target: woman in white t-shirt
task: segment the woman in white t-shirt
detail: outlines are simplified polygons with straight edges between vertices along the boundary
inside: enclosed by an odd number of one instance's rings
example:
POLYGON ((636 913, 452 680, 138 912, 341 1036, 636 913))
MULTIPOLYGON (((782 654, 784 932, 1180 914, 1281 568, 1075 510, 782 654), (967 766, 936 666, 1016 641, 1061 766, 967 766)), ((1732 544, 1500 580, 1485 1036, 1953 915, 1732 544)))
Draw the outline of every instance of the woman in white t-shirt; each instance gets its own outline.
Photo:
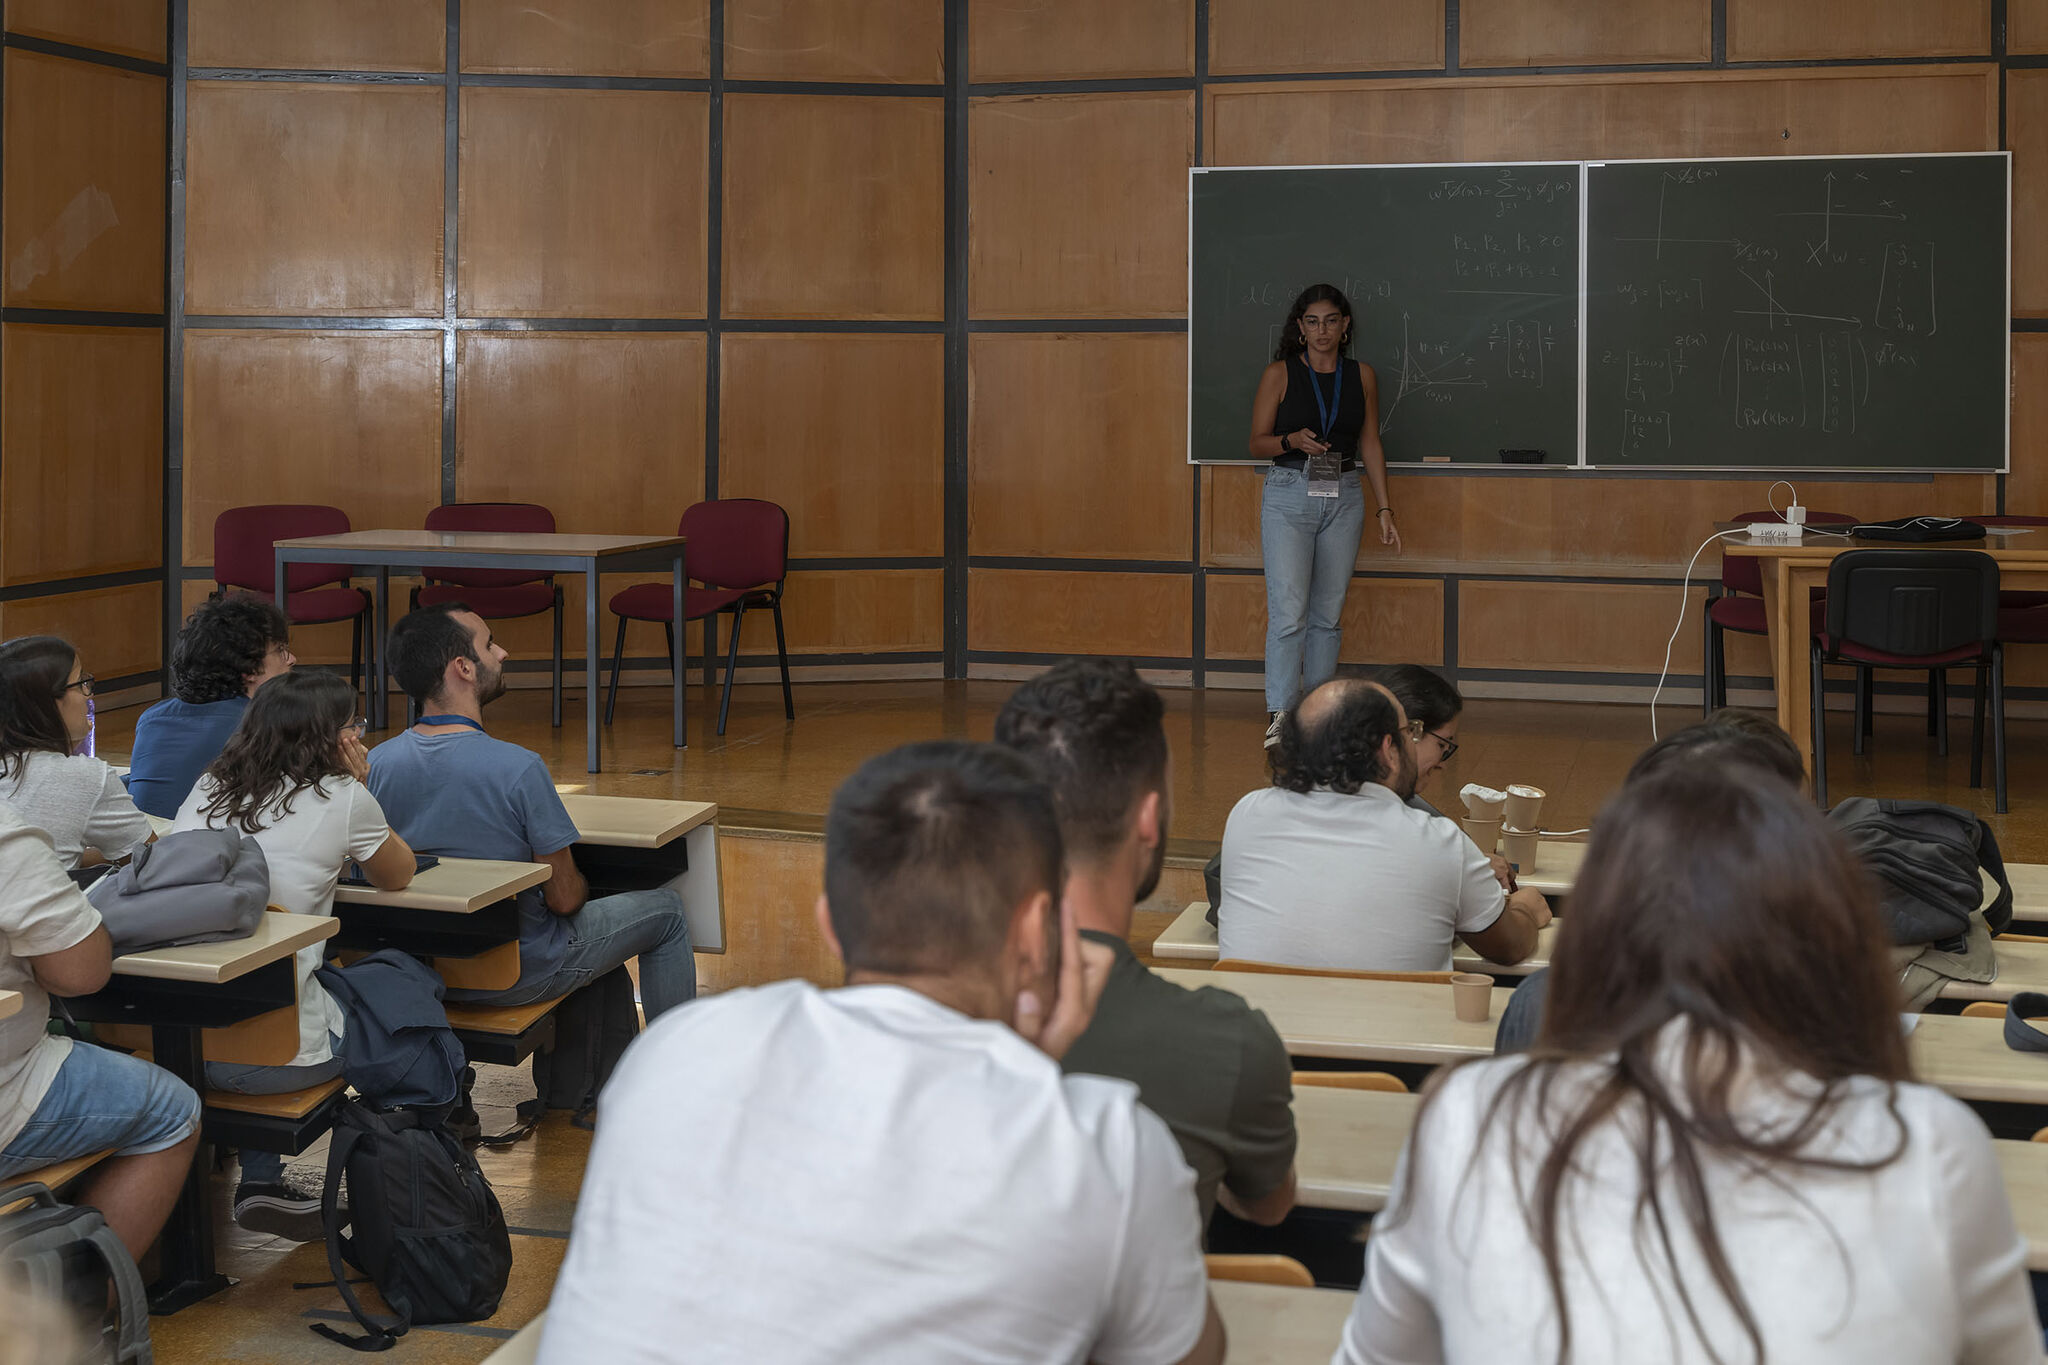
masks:
POLYGON ((1671 768, 1626 784, 1599 818, 1557 945, 1540 1032, 1531 1051, 1452 1068, 1430 1088, 1369 1248, 1366 1276, 1332 1365, 1429 1360, 1454 1365, 1609 1365, 1614 1362, 1796 1362, 1800 1365, 2037 1365, 2042 1347, 2025 1261, 1988 1131, 1971 1109, 1913 1079, 1874 885, 1812 805, 1778 778, 1736 763, 1671 768))
POLYGON ((71 644, 54 636, 30 636, 0 644, 0 795, 29 823, 43 830, 66 871, 78 869, 90 853, 92 861, 118 861, 153 837, 148 817, 135 806, 118 774, 98 758, 72 751, 90 735, 94 681, 71 644))
MULTIPOLYGON (((369 760, 354 713, 355 689, 334 674, 301 670, 280 675, 259 687, 234 734, 182 804, 172 830, 233 829, 254 837, 268 861, 271 904, 292 913, 331 915, 338 878, 351 859, 380 890, 402 890, 414 876, 415 858, 366 787, 369 760)), ((296 953, 299 1024, 299 1051, 288 1066, 208 1065, 208 1085, 241 1093, 264 1094, 300 1089, 341 1075, 346 1024, 341 1009, 314 976, 326 945, 314 944, 296 953)), ((246 1228, 305 1242, 320 1233, 318 1194, 285 1185, 281 1156, 245 1151, 235 1205, 236 1221, 246 1228)))

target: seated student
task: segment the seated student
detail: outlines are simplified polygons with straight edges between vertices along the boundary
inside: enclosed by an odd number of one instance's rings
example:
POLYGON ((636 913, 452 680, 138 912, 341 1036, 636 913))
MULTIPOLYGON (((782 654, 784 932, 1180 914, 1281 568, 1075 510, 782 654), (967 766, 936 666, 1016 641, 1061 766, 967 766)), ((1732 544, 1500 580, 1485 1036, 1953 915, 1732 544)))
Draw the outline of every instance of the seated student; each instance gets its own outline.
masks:
POLYGON ((54 636, 19 637, 0 646, 0 795, 25 820, 44 831, 65 870, 79 868, 90 853, 92 861, 118 861, 154 836, 148 818, 137 808, 116 772, 99 758, 71 752, 91 733, 93 681, 72 645, 54 636))
POLYGON ((1260 1224, 1278 1224, 1294 1204, 1296 1132, 1291 1109, 1291 1063, 1284 1044, 1265 1016, 1231 993, 1213 988, 1190 990, 1168 983, 1141 964, 1127 942, 1136 903, 1151 895, 1160 878, 1169 821, 1168 756, 1161 697, 1126 662, 1067 660, 1018 688, 996 718, 995 741, 1030 758, 1053 792, 1065 856, 1064 903, 1085 939, 1109 948, 1116 959, 1090 1025, 1061 1061, 1066 1072, 1118 1077, 1138 1084, 1141 1102, 1168 1123, 1196 1177, 1196 1192, 1204 1224, 1219 1195, 1230 1212, 1260 1224))
POLYGON ((1451 966, 1453 940, 1460 938, 1488 960, 1509 965, 1527 959, 1551 913, 1542 896, 1529 888, 1507 892, 1484 856, 1456 823, 1410 808, 1416 769, 1411 726, 1387 688, 1371 682, 1339 678, 1320 686, 1283 717, 1280 742, 1270 755, 1274 785, 1241 798, 1225 823, 1218 925, 1220 956, 1300 966, 1379 971, 1437 971, 1451 966))
POLYGON ((1364 1279, 1335 1362, 1477 1362, 1774 1361, 1840 1365, 2039 1361, 2042 1345, 2026 1275, 2027 1246, 2017 1233, 1988 1131, 1967 1106, 1912 1078, 1873 885, 1809 800, 1748 764, 1682 764, 1627 784, 1599 817, 1555 954, 1549 1004, 1535 1049, 1442 1072, 1417 1117, 1387 1209, 1374 1224, 1364 1279))
POLYGON ((1191 1176, 1169 1132, 1128 1082, 1061 1074, 1056 1061, 1086 1026, 1109 953, 1080 939, 1058 907, 1062 848, 1051 796, 1020 757, 989 745, 942 741, 908 746, 867 761, 836 793, 829 811, 820 927, 847 967, 846 987, 825 992, 800 979, 727 992, 649 1027, 610 1081, 538 1358, 549 1365, 598 1360, 733 1365, 884 1361, 890 1364, 1221 1361, 1223 1331, 1208 1297, 1191 1176))
POLYGON ((1434 671, 1417 664, 1396 664, 1373 669, 1370 678, 1387 688, 1401 707, 1408 724, 1416 767, 1416 792, 1408 797, 1408 805, 1431 814, 1444 813, 1420 794, 1458 748, 1457 733, 1464 700, 1452 684, 1434 671))
MULTIPOLYGON (((398 890, 411 883, 415 864, 411 848, 388 827, 382 809, 367 789, 368 755, 353 724, 356 689, 334 674, 301 670, 282 674, 257 690, 240 725, 179 809, 172 830, 231 829, 253 836, 268 861, 271 903, 293 913, 331 916, 338 877, 351 859, 379 889, 398 890)), ((213 1088, 244 1094, 276 1094, 323 1083, 342 1074, 346 1016, 314 976, 328 946, 322 942, 299 950, 295 959, 298 1000, 298 1051, 289 1063, 269 1066, 209 1063, 206 1081, 213 1088)), ((302 1189, 288 1185, 281 1155, 243 1149, 233 1216, 243 1228, 301 1241, 317 1241, 323 1232, 318 1186, 302 1189)))
POLYGON ((0 1022, 0 1178, 17 1176, 63 1161, 112 1148, 115 1154, 89 1171, 75 1202, 97 1208, 133 1257, 141 1259, 171 1212, 199 1142, 200 1101, 192 1089, 162 1069, 130 1055, 48 1034, 49 996, 79 996, 102 989, 112 973, 111 944, 98 912, 67 876, 44 836, 9 805, 0 801, 0 987, 23 995, 22 1008, 0 1022))
POLYGON ((288 646, 288 621, 276 605, 247 595, 235 594, 201 604, 184 622, 171 651, 171 696, 149 707, 137 718, 127 785, 135 804, 146 813, 167 820, 175 815, 201 773, 221 751, 260 685, 292 668, 296 661, 288 646))
POLYGON ((392 629, 388 648, 393 674, 421 711, 418 724, 378 746, 370 755, 369 786, 394 827, 419 854, 544 862, 553 868, 550 880, 519 898, 521 976, 515 985, 499 990, 449 990, 448 999, 502 1005, 531 1003, 561 996, 638 957, 641 996, 647 1021, 695 997, 695 966, 681 897, 666 886, 590 900, 571 848, 579 837, 540 755, 485 733, 482 708, 503 693, 503 649, 493 643, 488 624, 457 602, 414 610, 392 629))

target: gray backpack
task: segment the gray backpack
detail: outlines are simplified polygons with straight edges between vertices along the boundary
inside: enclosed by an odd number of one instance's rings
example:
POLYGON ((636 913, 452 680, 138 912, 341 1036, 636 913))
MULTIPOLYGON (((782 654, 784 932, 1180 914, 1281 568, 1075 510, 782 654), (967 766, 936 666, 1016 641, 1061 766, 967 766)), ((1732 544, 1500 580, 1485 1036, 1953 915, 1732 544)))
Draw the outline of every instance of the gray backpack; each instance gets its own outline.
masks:
POLYGON ((87 894, 108 928, 115 956, 150 949, 249 937, 256 929, 266 908, 270 889, 266 857, 253 837, 231 830, 193 830, 170 834, 137 849, 129 863, 93 885, 87 894))
POLYGON ((151 1365, 153 1357, 149 1334, 146 1292, 136 1265, 96 1209, 61 1204, 44 1184, 26 1183, 8 1188, 0 1203, 16 1203, 10 1211, 0 1214, 0 1277, 17 1283, 38 1298, 59 1305, 82 1322, 99 1324, 99 1341, 80 1360, 115 1362, 119 1365, 151 1365), (118 1308, 111 1321, 105 1307, 109 1284, 115 1288, 118 1308))

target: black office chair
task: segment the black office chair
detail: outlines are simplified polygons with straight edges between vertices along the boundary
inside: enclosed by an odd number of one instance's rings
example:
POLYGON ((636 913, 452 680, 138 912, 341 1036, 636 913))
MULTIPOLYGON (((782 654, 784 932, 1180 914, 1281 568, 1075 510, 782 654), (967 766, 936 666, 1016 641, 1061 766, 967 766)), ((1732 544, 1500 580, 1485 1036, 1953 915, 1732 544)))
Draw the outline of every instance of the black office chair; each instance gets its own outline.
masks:
MULTIPOLYGON (((1997 813, 2007 812, 2002 646, 1998 642, 1999 568, 1990 555, 1968 550, 1869 550, 1843 552, 1829 565, 1824 628, 1811 643, 1813 786, 1820 807, 1827 808, 1824 665, 1845 663, 1856 669, 1855 753, 1863 753, 1862 713, 1875 668, 1907 669, 1945 677, 1946 668, 1971 664, 1977 671, 1971 745, 1971 787, 1981 786, 1982 741, 1988 686, 1997 813)), ((1947 721, 1945 704, 1937 718, 1940 752, 1947 752, 1947 721)))

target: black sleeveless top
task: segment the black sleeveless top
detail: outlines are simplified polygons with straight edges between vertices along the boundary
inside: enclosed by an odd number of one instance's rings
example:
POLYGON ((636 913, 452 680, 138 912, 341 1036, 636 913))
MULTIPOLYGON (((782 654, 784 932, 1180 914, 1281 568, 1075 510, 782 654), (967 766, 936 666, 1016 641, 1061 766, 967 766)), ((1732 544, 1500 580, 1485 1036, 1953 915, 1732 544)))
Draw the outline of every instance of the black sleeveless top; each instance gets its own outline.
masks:
MULTIPOLYGON (((1341 454, 1346 470, 1355 466, 1366 412, 1366 403, 1359 362, 1342 357, 1336 377, 1312 372, 1299 353, 1285 361, 1287 384, 1276 413, 1273 434, 1290 435, 1305 428, 1317 432, 1341 454), (1322 417, 1312 385, 1320 384, 1324 405, 1329 403, 1333 377, 1341 381, 1341 391, 1330 434, 1324 434, 1322 417)), ((1280 456, 1278 462, 1296 466, 1303 458, 1293 454, 1280 456)))

